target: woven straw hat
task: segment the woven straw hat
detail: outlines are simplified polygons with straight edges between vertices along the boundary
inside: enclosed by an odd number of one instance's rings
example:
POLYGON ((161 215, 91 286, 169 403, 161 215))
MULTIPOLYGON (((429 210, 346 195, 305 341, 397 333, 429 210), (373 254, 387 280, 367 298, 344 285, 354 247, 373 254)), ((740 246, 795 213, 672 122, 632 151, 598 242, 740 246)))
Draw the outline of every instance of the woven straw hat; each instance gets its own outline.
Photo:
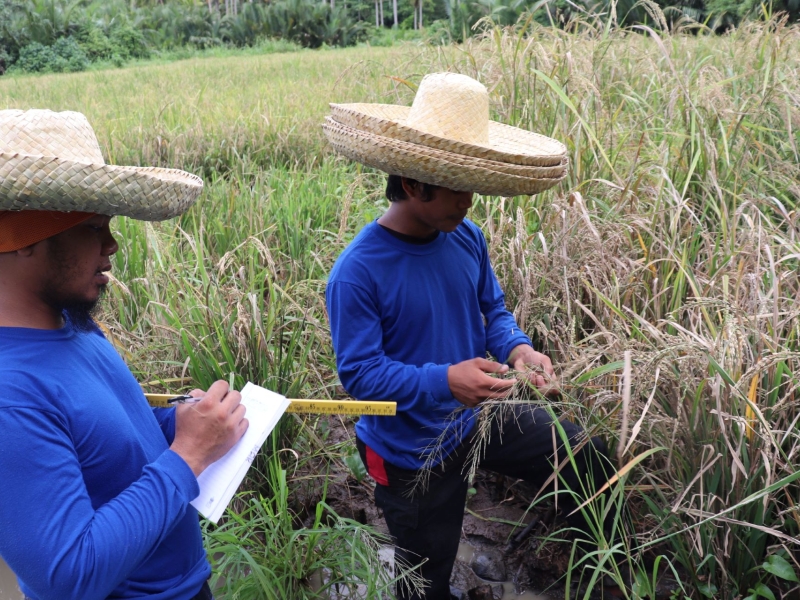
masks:
POLYGON ((194 203, 202 190, 203 182, 198 176, 179 170, 148 167, 125 167, 105 164, 95 133, 83 114, 75 112, 54 112, 47 110, 0 110, 0 210, 43 210, 65 212, 79 211, 110 215, 119 215, 150 221, 169 219, 182 213, 194 203))
POLYGON ((535 194, 554 186, 566 176, 568 163, 565 146, 556 140, 518 128, 491 121, 489 117, 489 97, 486 87, 468 76, 452 73, 428 74, 423 78, 411 107, 380 104, 331 104, 331 115, 324 120, 323 129, 333 148, 349 158, 392 174, 399 175, 458 191, 470 191, 488 195, 510 196, 535 194))

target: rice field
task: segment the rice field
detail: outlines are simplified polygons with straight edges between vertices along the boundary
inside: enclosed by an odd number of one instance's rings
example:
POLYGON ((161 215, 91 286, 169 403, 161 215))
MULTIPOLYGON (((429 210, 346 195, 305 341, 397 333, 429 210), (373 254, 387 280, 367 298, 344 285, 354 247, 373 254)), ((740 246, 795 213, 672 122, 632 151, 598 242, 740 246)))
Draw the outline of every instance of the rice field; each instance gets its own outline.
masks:
MULTIPOLYGON (((209 58, 78 74, 0 78, 0 107, 78 110, 88 115, 109 163, 180 167, 203 175, 207 188, 196 206, 176 221, 154 224, 115 219, 121 249, 115 258, 113 284, 102 320, 142 383, 154 391, 204 386, 233 374, 238 386, 249 380, 294 397, 340 396, 324 307, 325 279, 333 261, 360 228, 386 210, 380 174, 333 156, 319 128, 329 102, 381 101, 408 104, 422 75, 433 70, 456 70, 481 79, 491 91, 495 118, 558 138, 568 145, 571 174, 557 187, 533 198, 477 198, 470 215, 485 231, 498 277, 519 323, 553 359, 566 390, 555 409, 609 440, 621 474, 615 493, 620 529, 614 538, 600 541, 600 558, 625 557, 636 576, 631 597, 654 597, 652 574, 673 567, 688 598, 780 597, 796 587, 800 571, 797 455, 800 450, 797 400, 800 329, 797 205, 800 195, 800 29, 777 22, 754 24, 718 38, 641 28, 632 31, 588 20, 572 33, 523 23, 512 29, 494 28, 458 47, 403 46, 209 58)), ((330 539, 330 555, 342 555, 336 535, 361 539, 359 565, 370 565, 376 537, 350 522, 328 522, 319 515, 302 529, 283 511, 302 482, 292 476, 297 463, 321 456, 340 464, 353 448, 327 448, 314 421, 284 420, 249 486, 264 498, 241 501, 226 530, 206 532, 209 547, 227 560, 226 572, 242 567, 240 597, 305 597, 313 549, 330 539), (277 559, 253 558, 266 539, 283 539, 297 569, 280 571, 277 559), (270 585, 289 595, 268 595, 270 585)), ((348 574, 341 564, 330 568, 346 584, 369 579, 373 598, 389 590, 388 575, 348 574)))

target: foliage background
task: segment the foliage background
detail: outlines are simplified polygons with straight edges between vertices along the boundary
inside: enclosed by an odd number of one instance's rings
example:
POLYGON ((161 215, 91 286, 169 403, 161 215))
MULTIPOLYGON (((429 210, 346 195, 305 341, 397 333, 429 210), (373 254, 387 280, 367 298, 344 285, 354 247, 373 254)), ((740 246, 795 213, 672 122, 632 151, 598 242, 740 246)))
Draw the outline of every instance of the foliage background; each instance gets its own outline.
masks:
POLYGON ((382 46, 407 37, 438 43, 461 41, 475 33, 475 24, 485 17, 500 25, 511 25, 531 13, 537 22, 567 29, 583 24, 590 14, 624 25, 655 23, 662 13, 671 27, 709 28, 722 32, 748 19, 768 19, 781 12, 794 21, 800 14, 800 0, 647 0, 426 0, 286 0, 175 0, 138 2, 123 0, 0 0, 0 74, 9 69, 26 72, 58 72, 83 70, 93 63, 121 65, 127 61, 172 53, 218 48, 263 46, 269 40, 283 40, 287 45, 274 47, 283 51, 294 45, 312 48, 324 46, 348 46, 363 42, 382 46))
MULTIPOLYGON (((620 10, 592 16, 565 13, 560 28, 538 22, 539 11, 508 26, 486 25, 459 45, 408 44, 317 52, 250 53, 93 71, 0 79, 0 107, 80 110, 90 117, 108 163, 180 167, 204 175, 207 188, 198 204, 180 219, 161 224, 114 219, 122 249, 114 258, 114 283, 103 321, 142 382, 155 391, 199 386, 234 374, 238 387, 248 379, 290 396, 339 397, 324 308, 324 281, 335 257, 362 227, 386 209, 381 175, 331 155, 318 127, 330 101, 380 101, 408 104, 423 73, 440 70, 460 71, 482 80, 491 91, 493 117, 565 141, 571 170, 560 186, 532 198, 477 198, 470 215, 485 231, 495 268, 519 322, 555 360, 567 393, 555 409, 609 440, 624 476, 615 490, 628 501, 620 520, 622 535, 599 540, 599 560, 622 556, 631 561, 639 597, 654 597, 652 578, 667 563, 677 568, 687 597, 790 598, 800 571, 798 494, 800 330, 800 225, 797 210, 800 195, 800 29, 776 15, 744 22, 722 35, 649 5, 640 25, 627 25, 620 10)), ((308 482, 301 465, 322 456, 332 466, 353 454, 352 441, 329 445, 320 422, 287 419, 266 455, 230 528, 207 533, 208 546, 260 580, 241 579, 251 598, 266 590, 305 590, 309 572, 280 570, 269 560, 315 548, 309 530, 327 527, 326 517, 299 501, 308 482)), ((364 532, 355 523, 342 523, 335 531, 364 532)), ((147 11, 173 11, 179 5, 147 6, 147 11)), ((209 13, 207 5, 189 6, 199 16, 209 13)), ((349 556, 335 539, 336 557, 349 556)), ((366 558, 367 542, 354 555, 366 558)))

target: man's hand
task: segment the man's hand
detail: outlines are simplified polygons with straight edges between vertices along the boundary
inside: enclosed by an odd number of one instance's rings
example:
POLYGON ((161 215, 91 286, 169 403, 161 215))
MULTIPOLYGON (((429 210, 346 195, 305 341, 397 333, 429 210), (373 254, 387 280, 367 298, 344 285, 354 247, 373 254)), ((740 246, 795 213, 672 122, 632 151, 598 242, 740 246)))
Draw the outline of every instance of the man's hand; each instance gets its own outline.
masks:
POLYGON ((184 459, 197 476, 211 464, 220 458, 242 437, 248 426, 248 420, 244 418, 246 408, 241 403, 241 396, 239 392, 229 390, 228 384, 223 381, 216 381, 205 394, 200 390, 194 390, 189 394, 196 397, 203 396, 202 400, 193 404, 183 404, 176 407, 176 433, 171 448, 184 459))
POLYGON ((526 344, 520 344, 511 351, 507 362, 517 371, 524 374, 530 383, 540 389, 541 392, 547 395, 552 395, 559 392, 558 380, 555 374, 550 358, 543 354, 535 351, 532 347, 526 344))
POLYGON ((471 408, 476 406, 481 402, 489 398, 501 398, 507 396, 516 381, 515 379, 501 379, 490 377, 487 373, 505 374, 509 370, 508 365, 504 365, 481 358, 474 358, 450 366, 447 371, 448 383, 452 394, 460 402, 466 406, 471 408))

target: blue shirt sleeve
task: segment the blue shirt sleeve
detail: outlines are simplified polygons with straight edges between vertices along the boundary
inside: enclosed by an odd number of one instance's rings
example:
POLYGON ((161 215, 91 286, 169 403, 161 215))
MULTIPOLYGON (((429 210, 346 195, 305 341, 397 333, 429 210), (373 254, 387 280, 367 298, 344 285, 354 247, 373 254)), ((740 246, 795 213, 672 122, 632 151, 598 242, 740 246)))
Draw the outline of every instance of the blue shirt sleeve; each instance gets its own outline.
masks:
POLYGON ((354 398, 374 400, 391 400, 397 402, 398 411, 418 410, 427 405, 434 405, 453 398, 447 379, 448 364, 425 364, 419 367, 392 360, 386 356, 382 346, 382 332, 379 312, 371 295, 360 286, 346 282, 332 282, 327 285, 326 300, 331 326, 331 335, 336 355, 338 373, 343 386, 354 398))
POLYGON ((175 417, 176 413, 174 408, 154 407, 152 410, 166 439, 168 444, 171 445, 174 440, 175 434, 175 417))
POLYGON ((186 513, 188 503, 200 492, 190 467, 174 452, 166 450, 153 462, 144 467, 138 480, 109 502, 97 508, 92 505, 68 430, 58 414, 40 409, 7 407, 0 409, 0 482, 0 505, 5 508, 0 524, 0 545, 3 557, 12 569, 39 597, 88 600, 105 598, 146 558, 186 513))
POLYGON ((477 226, 473 226, 477 230, 480 259, 480 278, 478 286, 479 303, 486 322, 486 336, 487 350, 501 363, 505 363, 514 347, 523 344, 532 345, 531 340, 522 332, 513 316, 505 307, 505 296, 498 282, 491 265, 485 238, 477 226))

